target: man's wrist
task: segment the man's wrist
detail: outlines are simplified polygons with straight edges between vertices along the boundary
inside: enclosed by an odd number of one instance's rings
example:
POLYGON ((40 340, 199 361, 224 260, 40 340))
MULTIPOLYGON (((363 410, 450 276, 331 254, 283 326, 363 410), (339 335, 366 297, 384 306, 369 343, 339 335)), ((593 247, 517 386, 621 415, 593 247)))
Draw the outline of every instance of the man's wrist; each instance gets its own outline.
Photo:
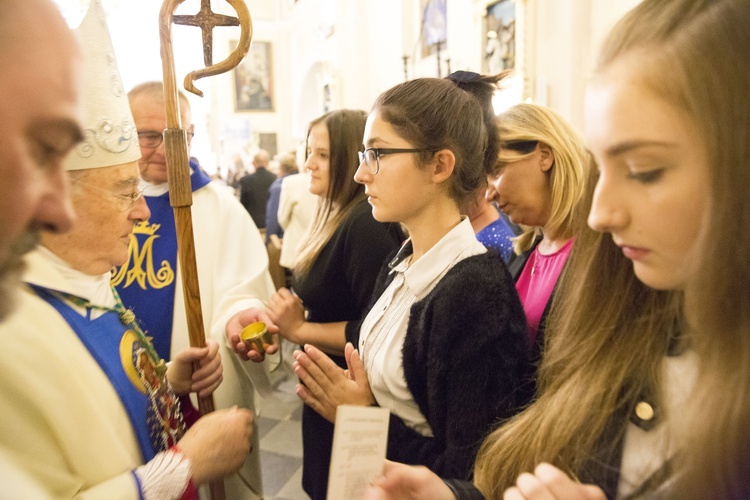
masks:
POLYGON ((179 448, 175 445, 165 452, 160 452, 148 463, 135 469, 134 473, 141 490, 141 495, 144 500, 156 500, 171 499, 190 500, 197 499, 197 490, 192 481, 192 470, 190 460, 180 452, 179 448))

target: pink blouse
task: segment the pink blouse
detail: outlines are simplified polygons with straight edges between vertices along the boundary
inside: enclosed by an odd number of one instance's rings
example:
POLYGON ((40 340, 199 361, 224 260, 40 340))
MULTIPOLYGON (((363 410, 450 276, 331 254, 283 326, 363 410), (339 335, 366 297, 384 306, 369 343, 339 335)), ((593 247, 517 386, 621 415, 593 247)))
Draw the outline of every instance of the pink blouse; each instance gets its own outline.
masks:
POLYGON ((573 239, 569 239, 556 253, 547 255, 541 254, 537 247, 531 253, 516 283, 516 288, 524 308, 526 316, 530 345, 534 344, 542 316, 556 284, 559 276, 572 249, 573 239))

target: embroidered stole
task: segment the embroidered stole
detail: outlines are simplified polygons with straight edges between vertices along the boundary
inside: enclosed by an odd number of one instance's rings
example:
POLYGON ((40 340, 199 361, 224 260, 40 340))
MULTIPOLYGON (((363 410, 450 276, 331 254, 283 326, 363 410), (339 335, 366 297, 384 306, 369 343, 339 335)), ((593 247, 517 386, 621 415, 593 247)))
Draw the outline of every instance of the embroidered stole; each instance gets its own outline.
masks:
MULTIPOLYGON (((156 350, 160 357, 167 360, 171 359, 171 342, 175 294, 175 272, 177 264, 177 241, 173 209, 169 202, 169 193, 158 196, 145 196, 152 215, 149 220, 136 225, 130 237, 129 254, 125 264, 113 272, 112 283, 116 288, 125 306, 132 309, 151 338, 156 350)), ((194 192, 209 183, 210 179, 201 169, 197 162, 190 160, 193 171, 191 178, 191 187, 194 192)))
POLYGON ((94 320, 90 320, 90 309, 86 317, 82 316, 51 291, 40 286, 28 284, 36 293, 58 311, 78 337, 106 375, 117 393, 131 422, 145 462, 151 460, 158 452, 166 450, 180 439, 185 431, 179 401, 167 383, 163 383, 156 375, 155 368, 136 334, 121 323, 117 312, 109 311, 94 320))

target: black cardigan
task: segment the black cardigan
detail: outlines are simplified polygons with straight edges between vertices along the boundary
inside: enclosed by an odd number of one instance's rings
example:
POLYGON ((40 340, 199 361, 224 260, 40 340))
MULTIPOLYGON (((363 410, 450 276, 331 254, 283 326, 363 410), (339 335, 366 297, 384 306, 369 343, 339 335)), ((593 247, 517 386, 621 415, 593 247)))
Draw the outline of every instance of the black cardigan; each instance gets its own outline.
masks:
MULTIPOLYGON (((412 305, 402 353, 405 380, 412 396, 431 427, 434 437, 425 437, 405 425, 401 419, 391 414, 387 458, 404 463, 425 465, 441 477, 467 479, 471 477, 475 457, 482 440, 497 424, 518 412, 528 396, 522 389, 530 372, 525 316, 512 279, 500 257, 492 251, 464 259, 451 268, 427 296, 412 305)), ((393 278, 387 265, 381 272, 376 285, 374 299, 378 299, 393 278)), ((347 324, 347 340, 358 346, 360 322, 347 324)))

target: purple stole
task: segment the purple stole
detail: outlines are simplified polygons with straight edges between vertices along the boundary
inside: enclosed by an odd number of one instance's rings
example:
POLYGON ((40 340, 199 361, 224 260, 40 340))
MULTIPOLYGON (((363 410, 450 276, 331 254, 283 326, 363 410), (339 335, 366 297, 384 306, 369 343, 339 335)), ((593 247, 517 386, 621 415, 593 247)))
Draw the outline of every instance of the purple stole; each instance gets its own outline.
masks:
POLYGON ((117 393, 130 420, 145 462, 151 460, 156 454, 174 445, 184 432, 184 424, 178 400, 164 379, 159 379, 141 341, 132 329, 122 324, 116 311, 109 311, 95 319, 90 319, 90 309, 86 317, 82 316, 52 291, 36 285, 29 285, 39 296, 57 310, 75 333, 106 375, 117 393))

